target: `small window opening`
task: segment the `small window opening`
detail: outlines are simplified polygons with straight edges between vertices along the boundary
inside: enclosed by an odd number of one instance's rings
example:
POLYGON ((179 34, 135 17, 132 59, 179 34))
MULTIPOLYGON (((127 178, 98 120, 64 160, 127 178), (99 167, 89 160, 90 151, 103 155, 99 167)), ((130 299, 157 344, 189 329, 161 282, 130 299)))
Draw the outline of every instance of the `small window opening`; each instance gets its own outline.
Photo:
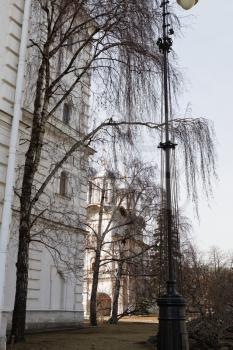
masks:
POLYGON ((95 269, 95 264, 96 266, 95 262, 95 258, 93 261, 92 259, 91 266, 91 270, 94 271, 95 269))
POLYGON ((63 121, 65 124, 69 124, 72 111, 72 108, 71 104, 67 103, 64 103, 63 110, 63 121))
POLYGON ((68 191, 68 176, 66 172, 64 171, 62 171, 60 177, 60 187, 59 191, 60 195, 65 196, 67 196, 68 192, 67 189, 68 191))
POLYGON ((61 73, 62 69, 63 55, 61 49, 58 53, 57 69, 57 75, 58 77, 61 73))
POLYGON ((93 188, 91 180, 89 183, 88 198, 88 204, 91 204, 92 202, 92 196, 93 188))
POLYGON ((73 41, 73 37, 71 36, 69 36, 67 40, 67 46, 68 52, 69 50, 72 54, 73 50, 73 43, 74 45, 73 41))

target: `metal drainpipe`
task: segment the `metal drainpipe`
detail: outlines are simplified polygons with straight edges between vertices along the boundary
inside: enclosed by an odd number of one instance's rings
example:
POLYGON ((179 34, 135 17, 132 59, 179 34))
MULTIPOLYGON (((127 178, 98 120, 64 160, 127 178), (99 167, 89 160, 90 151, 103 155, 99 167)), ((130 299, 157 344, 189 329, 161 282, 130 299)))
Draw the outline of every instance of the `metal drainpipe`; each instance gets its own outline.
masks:
POLYGON ((25 66, 25 60, 27 48, 28 32, 29 20, 30 16, 31 0, 25 0, 24 7, 24 12, 22 25, 21 40, 19 52, 19 57, 17 75, 14 107, 10 139, 10 144, 9 149, 5 191, 4 198, 2 216, 2 221, 0 233, 0 333, 0 350, 5 349, 5 335, 3 335, 1 330, 3 325, 4 298, 5 280, 6 274, 7 252, 10 234, 11 213, 11 209, 13 197, 13 192, 15 168, 16 153, 18 144, 19 125, 22 114, 21 106, 22 102, 23 87, 25 66))

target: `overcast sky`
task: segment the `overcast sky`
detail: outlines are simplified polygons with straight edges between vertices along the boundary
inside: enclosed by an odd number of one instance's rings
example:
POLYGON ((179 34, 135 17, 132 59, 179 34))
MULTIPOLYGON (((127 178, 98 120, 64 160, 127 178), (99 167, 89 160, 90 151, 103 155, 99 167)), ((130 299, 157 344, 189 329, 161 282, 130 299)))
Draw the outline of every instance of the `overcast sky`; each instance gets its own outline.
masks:
MULTIPOLYGON (((214 197, 210 209, 204 199, 200 203, 200 224, 193 219, 195 238, 201 248, 206 249, 212 245, 216 245, 225 250, 233 250, 233 24, 233 0, 199 0, 198 5, 190 11, 178 11, 179 16, 185 16, 183 32, 183 36, 175 40, 174 48, 179 58, 180 67, 185 72, 186 90, 180 98, 180 112, 184 113, 186 107, 189 102, 192 107, 193 116, 199 116, 206 117, 214 121, 218 142, 217 148, 218 156, 218 168, 219 182, 214 185, 214 197)), ((186 213, 192 217, 191 211, 186 207, 186 213)))

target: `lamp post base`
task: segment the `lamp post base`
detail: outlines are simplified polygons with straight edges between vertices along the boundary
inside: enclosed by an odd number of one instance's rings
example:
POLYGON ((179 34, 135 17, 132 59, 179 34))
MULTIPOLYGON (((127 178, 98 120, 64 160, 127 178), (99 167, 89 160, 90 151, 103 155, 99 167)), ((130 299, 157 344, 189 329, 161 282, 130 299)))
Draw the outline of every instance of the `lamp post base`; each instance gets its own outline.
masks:
POLYGON ((189 346, 188 335, 186 327, 185 307, 185 303, 184 299, 181 295, 176 292, 175 285, 175 281, 167 281, 167 294, 159 298, 157 302, 159 307, 159 321, 158 344, 158 350, 189 350, 189 346))

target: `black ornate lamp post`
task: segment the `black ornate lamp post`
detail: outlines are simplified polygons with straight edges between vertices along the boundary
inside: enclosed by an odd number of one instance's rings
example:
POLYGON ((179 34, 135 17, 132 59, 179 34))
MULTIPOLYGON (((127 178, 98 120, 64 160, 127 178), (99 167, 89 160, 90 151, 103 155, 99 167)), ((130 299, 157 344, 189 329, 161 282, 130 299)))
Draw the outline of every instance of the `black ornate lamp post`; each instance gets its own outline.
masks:
MULTIPOLYGON (((163 98, 165 122, 165 142, 160 143, 159 147, 163 149, 165 153, 165 179, 166 201, 165 216, 166 238, 168 265, 168 277, 166 294, 158 299, 159 315, 158 350, 188 350, 189 348, 188 335, 186 329, 185 304, 184 298, 176 291, 176 279, 174 266, 173 245, 172 220, 171 182, 170 158, 171 154, 171 150, 175 148, 176 144, 171 141, 169 129, 170 114, 169 97, 169 78, 168 55, 172 46, 172 41, 171 37, 173 31, 168 22, 168 18, 169 14, 168 9, 169 0, 163 0, 161 4, 163 20, 163 36, 158 40, 157 44, 163 56, 163 98)), ((197 4, 198 0, 177 0, 177 3, 184 9, 188 10, 197 4)))

